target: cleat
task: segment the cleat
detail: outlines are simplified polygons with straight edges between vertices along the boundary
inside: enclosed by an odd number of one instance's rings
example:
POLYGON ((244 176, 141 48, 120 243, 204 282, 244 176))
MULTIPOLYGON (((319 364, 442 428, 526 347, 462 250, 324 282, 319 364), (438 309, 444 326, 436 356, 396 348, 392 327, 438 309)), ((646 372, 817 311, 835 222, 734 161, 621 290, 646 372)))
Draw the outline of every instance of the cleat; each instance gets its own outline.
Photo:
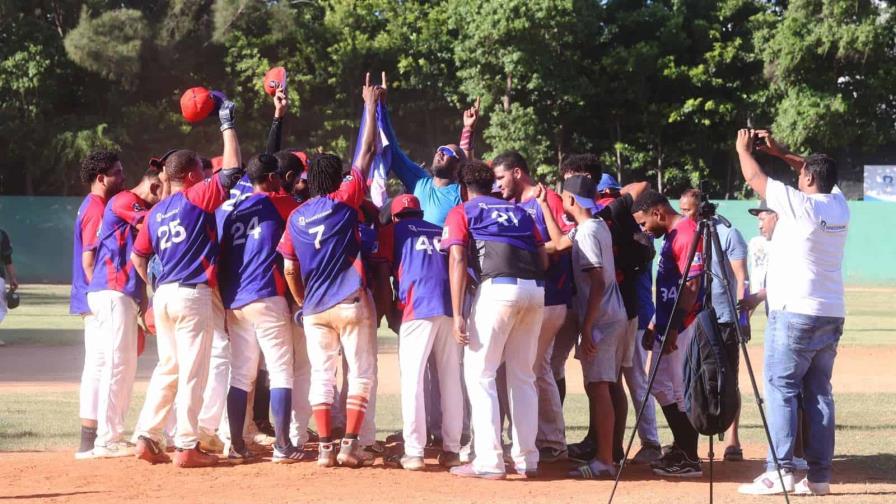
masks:
POLYGON ((182 449, 178 448, 175 453, 174 459, 174 463, 177 467, 184 468, 198 468, 215 466, 218 462, 218 457, 207 453, 202 450, 198 443, 194 448, 188 449, 182 449))
POLYGON ((319 443, 318 466, 323 467, 334 467, 337 463, 337 458, 334 449, 334 443, 330 442, 324 443, 319 443))
POLYGON ((164 448, 160 446, 157 442, 150 438, 143 436, 139 436, 134 452, 137 458, 148 462, 152 464, 165 463, 171 462, 171 458, 165 453, 164 448))

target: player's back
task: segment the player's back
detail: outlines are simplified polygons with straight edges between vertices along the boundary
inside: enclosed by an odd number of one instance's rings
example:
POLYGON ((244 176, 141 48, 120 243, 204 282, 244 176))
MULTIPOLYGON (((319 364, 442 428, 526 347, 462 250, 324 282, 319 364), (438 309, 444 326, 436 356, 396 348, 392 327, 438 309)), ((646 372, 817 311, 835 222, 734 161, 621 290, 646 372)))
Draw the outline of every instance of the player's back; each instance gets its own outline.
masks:
POLYGON ((417 218, 404 218, 393 225, 391 238, 393 243, 384 243, 380 245, 391 248, 394 275, 398 282, 399 297, 404 311, 403 321, 451 314, 450 285, 448 274, 448 254, 440 250, 442 227, 417 218))
POLYGON ((89 250, 95 247, 105 205, 103 198, 93 194, 88 194, 82 202, 79 208, 73 230, 72 271, 70 314, 77 314, 90 313, 86 298, 88 282, 83 266, 82 257, 85 250, 89 250))
POLYGON ((254 193, 236 203, 229 213, 223 206, 216 211, 216 217, 221 224, 219 272, 219 284, 224 307, 236 309, 254 301, 268 297, 284 295, 286 286, 282 270, 282 260, 276 249, 285 228, 286 217, 297 205, 290 196, 264 193, 254 193))
POLYGON ((134 269, 130 256, 137 233, 137 225, 143 220, 149 205, 132 191, 122 191, 110 199, 104 211, 102 223, 100 228, 93 277, 88 291, 113 290, 118 291, 138 300, 142 298, 144 290, 144 283, 134 269))
POLYGON ((159 258, 162 267, 162 271, 157 284, 177 283, 190 286, 206 283, 212 287, 216 287, 215 267, 218 255, 218 243, 214 215, 191 201, 186 192, 182 191, 169 196, 154 206, 146 222, 153 250, 159 258))

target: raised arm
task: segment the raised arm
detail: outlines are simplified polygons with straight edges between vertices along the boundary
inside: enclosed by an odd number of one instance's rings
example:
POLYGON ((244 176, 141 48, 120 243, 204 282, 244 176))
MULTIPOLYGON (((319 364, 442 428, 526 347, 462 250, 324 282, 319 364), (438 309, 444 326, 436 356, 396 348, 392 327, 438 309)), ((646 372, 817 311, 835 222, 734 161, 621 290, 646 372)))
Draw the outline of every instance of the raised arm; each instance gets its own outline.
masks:
MULTIPOLYGON (((370 74, 367 72, 364 86, 362 88, 362 95, 364 100, 365 110, 365 114, 364 129, 362 135, 362 143, 357 158, 356 168, 361 172, 365 179, 368 177, 369 171, 376 153, 376 147, 375 136, 377 128, 376 123, 376 113, 377 103, 380 97, 383 96, 383 88, 378 86, 372 86, 370 83, 370 74)), ((385 72, 382 77, 385 79, 385 72)))
POLYGON ((460 141, 459 146, 464 152, 467 158, 471 160, 474 159, 474 149, 473 142, 480 111, 480 98, 477 97, 476 101, 472 107, 464 111, 463 116, 463 128, 460 141))
POLYGON ((537 187, 536 197, 538 202, 541 207, 545 222, 546 227, 548 230, 550 240, 546 240, 544 248, 547 254, 551 254, 566 250, 572 247, 572 241, 563 233, 555 219, 547 201, 547 191, 540 183, 537 187))
POLYGON ((225 188, 232 187, 242 174, 236 175, 236 173, 242 171, 241 151, 235 127, 235 104, 231 101, 227 100, 222 103, 219 109, 219 117, 224 146, 221 174, 223 174, 222 178, 222 182, 225 188), (228 185, 225 181, 223 177, 234 178, 233 183, 228 185))
POLYGON ((776 142, 769 131, 765 130, 756 130, 754 134, 765 141, 765 145, 757 147, 761 151, 780 158, 789 164, 793 170, 799 173, 805 164, 805 159, 801 156, 791 152, 776 142))
POLYGON ((744 179, 757 194, 761 198, 765 198, 768 177, 762 170, 758 163, 752 155, 753 140, 752 131, 748 129, 742 129, 738 131, 736 147, 744 179))
POLYGON ((273 99, 275 109, 273 122, 268 134, 266 144, 265 153, 269 154, 273 154, 281 150, 282 140, 282 123, 288 108, 288 100, 285 91, 278 86, 273 99))

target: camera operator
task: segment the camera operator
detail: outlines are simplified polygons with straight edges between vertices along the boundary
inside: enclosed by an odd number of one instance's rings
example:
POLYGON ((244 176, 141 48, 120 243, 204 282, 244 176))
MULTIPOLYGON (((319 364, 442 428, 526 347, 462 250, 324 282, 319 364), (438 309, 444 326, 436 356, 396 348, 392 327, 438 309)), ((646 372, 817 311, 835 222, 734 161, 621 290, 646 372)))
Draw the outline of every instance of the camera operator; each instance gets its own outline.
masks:
MULTIPOLYGON (((801 495, 824 495, 829 493, 835 432, 834 405, 830 380, 837 347, 843 328, 845 313, 842 272, 842 264, 849 220, 847 201, 835 186, 837 177, 836 161, 826 155, 814 154, 806 158, 791 153, 777 144, 768 131, 742 129, 737 134, 736 148, 745 180, 778 216, 767 277, 767 300, 770 311, 765 337, 765 387, 768 422, 777 457, 784 473, 783 488, 801 495), (798 173, 798 190, 766 176, 753 156, 754 143, 758 150, 783 159, 798 173), (801 392, 806 419, 806 456, 809 466, 807 478, 793 485, 794 453, 798 419, 797 404, 801 392)), ((740 486, 739 492, 747 494, 776 494, 783 490, 770 456, 766 471, 751 483, 740 486)))
MULTIPOLYGON (((741 300, 749 281, 747 264, 748 246, 740 231, 734 227, 730 227, 717 217, 713 216, 720 244, 728 262, 724 271, 729 282, 729 289, 732 295, 737 301, 741 300)), ((737 336, 735 324, 739 322, 737 314, 729 307, 727 294, 721 281, 723 259, 714 255, 711 266, 714 279, 712 286, 712 304, 725 341, 736 341, 737 336)), ((703 192, 698 189, 692 188, 683 192, 678 201, 681 213, 695 220, 699 220, 700 203, 705 199, 703 192)), ((727 444, 724 451, 724 460, 730 462, 743 461, 743 454, 738 435, 739 414, 726 434, 727 444)), ((745 334, 749 335, 749 325, 744 328, 745 334)))

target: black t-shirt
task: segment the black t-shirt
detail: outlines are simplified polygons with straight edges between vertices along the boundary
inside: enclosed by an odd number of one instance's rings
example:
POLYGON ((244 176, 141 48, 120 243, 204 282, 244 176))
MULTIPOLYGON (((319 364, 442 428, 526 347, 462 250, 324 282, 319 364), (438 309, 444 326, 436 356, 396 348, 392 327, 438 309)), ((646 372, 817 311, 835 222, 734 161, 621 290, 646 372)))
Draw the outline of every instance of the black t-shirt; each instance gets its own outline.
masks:
POLYGON ((12 252, 13 252, 8 234, 4 230, 0 229, 0 278, 7 279, 7 265, 12 264, 12 252))
POLYGON ((641 255, 634 250, 638 245, 634 238, 635 234, 640 233, 641 229, 633 217, 631 210, 633 203, 633 198, 627 193, 611 201, 596 214, 608 223, 613 240, 614 258, 617 274, 617 281, 626 311, 629 320, 638 316, 639 306, 637 291, 637 275, 645 265, 638 259, 641 255))

